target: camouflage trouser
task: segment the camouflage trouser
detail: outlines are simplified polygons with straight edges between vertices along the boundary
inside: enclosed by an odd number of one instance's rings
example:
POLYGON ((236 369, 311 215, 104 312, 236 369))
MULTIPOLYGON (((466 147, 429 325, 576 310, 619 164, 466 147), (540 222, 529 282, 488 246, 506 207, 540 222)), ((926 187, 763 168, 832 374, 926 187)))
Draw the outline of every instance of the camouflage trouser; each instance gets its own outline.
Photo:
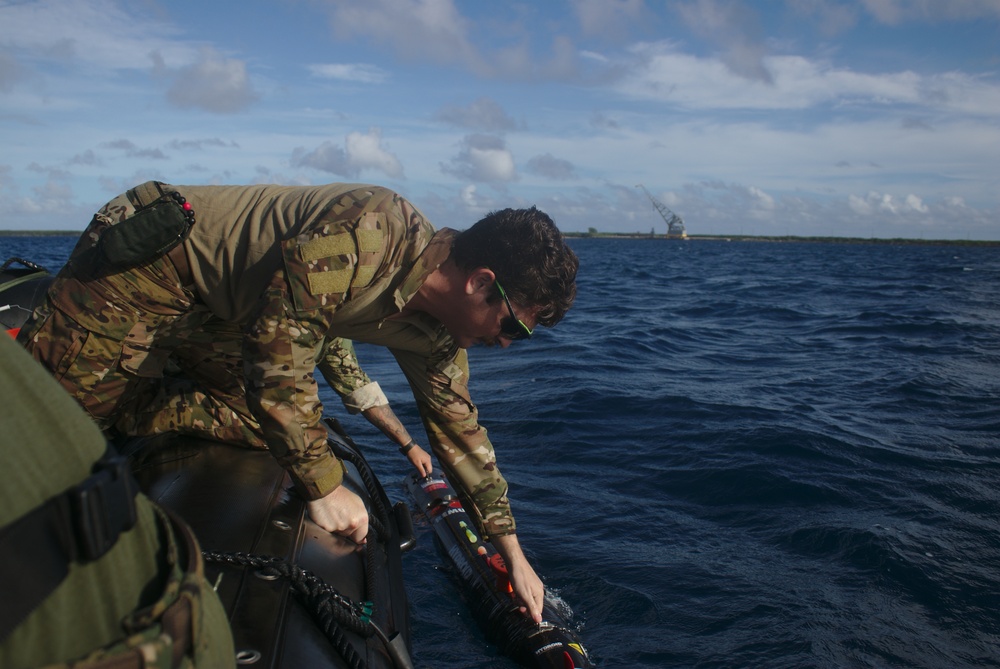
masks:
MULTIPOLYGON (((242 333, 235 324, 212 319, 188 335, 184 342, 171 351, 163 379, 142 379, 130 393, 114 426, 119 435, 132 436, 171 432, 201 436, 255 448, 267 448, 259 424, 247 405, 242 349, 242 333)), ((352 341, 340 338, 328 338, 324 343, 317 364, 328 384, 344 401, 348 412, 356 414, 370 405, 356 408, 355 403, 363 400, 385 402, 384 396, 358 364, 352 341)))
POLYGON ((195 435, 255 448, 266 448, 259 424, 247 407, 240 334, 235 325, 212 319, 195 332, 190 332, 184 342, 172 350, 163 378, 139 380, 131 397, 126 401, 114 426, 116 433, 125 436, 146 435, 167 432, 195 435))
POLYGON ((142 265, 125 269, 110 268, 101 263, 95 247, 102 231, 128 217, 135 209, 124 195, 109 202, 95 217, 81 237, 67 265, 58 275, 44 300, 17 338, 104 429, 110 428, 121 414, 124 397, 133 403, 148 379, 161 379, 171 350, 179 346, 212 315, 188 286, 183 286, 175 266, 166 255, 142 265))

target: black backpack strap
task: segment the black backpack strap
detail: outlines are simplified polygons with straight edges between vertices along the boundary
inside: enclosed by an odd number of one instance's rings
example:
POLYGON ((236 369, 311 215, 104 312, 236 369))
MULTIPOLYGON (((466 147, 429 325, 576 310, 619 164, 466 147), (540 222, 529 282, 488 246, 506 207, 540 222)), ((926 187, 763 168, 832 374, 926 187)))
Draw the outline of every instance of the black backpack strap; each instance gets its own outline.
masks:
POLYGON ((135 497, 139 488, 129 469, 127 459, 109 451, 95 465, 92 474, 79 484, 50 499, 0 530, 0 592, 4 592, 4 604, 0 609, 0 643, 4 640, 27 616, 51 594, 67 576, 72 563, 86 563, 100 558, 115 544, 120 534, 134 526, 136 521, 135 497))

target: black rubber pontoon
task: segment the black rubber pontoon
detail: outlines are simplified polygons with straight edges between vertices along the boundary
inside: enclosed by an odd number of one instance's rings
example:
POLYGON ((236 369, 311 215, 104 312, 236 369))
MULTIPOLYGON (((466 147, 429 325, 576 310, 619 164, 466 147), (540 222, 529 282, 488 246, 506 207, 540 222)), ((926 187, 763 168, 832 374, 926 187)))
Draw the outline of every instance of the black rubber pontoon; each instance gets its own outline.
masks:
POLYGON ((248 449, 206 440, 175 436, 130 441, 127 445, 141 489, 156 502, 177 512, 194 530, 204 550, 207 578, 213 583, 228 613, 239 659, 256 668, 345 667, 394 668, 412 667, 409 657, 409 615, 402 574, 401 552, 413 543, 408 508, 393 507, 359 451, 339 428, 330 430, 329 445, 348 464, 345 484, 364 500, 372 515, 370 539, 362 550, 349 540, 322 530, 306 516, 304 500, 294 492, 287 474, 267 451, 248 449))
POLYGON ((14 257, 7 260, 0 266, 0 325, 12 336, 16 336, 19 329, 30 315, 33 309, 41 300, 54 278, 46 269, 29 261, 14 257))

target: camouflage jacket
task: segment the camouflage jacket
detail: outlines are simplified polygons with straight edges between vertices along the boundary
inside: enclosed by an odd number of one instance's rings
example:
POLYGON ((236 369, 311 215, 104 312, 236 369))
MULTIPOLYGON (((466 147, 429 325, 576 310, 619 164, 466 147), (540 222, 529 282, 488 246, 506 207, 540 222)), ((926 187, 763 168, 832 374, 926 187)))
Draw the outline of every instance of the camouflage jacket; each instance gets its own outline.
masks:
POLYGON ((175 187, 194 207, 198 220, 184 246, 197 292, 218 317, 240 323, 244 332, 244 356, 248 404, 259 422, 268 447, 310 499, 324 496, 341 484, 343 468, 327 447, 315 371, 317 355, 329 335, 388 347, 394 356, 412 388, 432 448, 470 506, 485 536, 514 532, 515 527, 507 498, 507 484, 496 466, 493 449, 468 390, 468 359, 441 324, 423 313, 403 314, 403 309, 433 271, 449 257, 454 230, 436 231, 416 208, 394 192, 380 187, 337 184, 317 187, 175 187))

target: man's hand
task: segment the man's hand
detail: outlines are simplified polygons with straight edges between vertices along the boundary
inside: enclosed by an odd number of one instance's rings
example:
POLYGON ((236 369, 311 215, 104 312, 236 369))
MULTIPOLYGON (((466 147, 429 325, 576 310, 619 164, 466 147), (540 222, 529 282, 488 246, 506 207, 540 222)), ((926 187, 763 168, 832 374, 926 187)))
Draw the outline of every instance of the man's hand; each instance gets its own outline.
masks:
POLYGON ((431 457, 427 452, 415 443, 406 453, 406 456, 417 472, 422 476, 428 476, 432 473, 433 467, 431 457))
POLYGON ((369 516, 366 508, 361 498, 346 487, 341 485, 324 497, 319 499, 309 501, 307 507, 309 515, 316 524, 326 531, 344 536, 360 546, 365 543, 368 532, 369 516))
POLYGON ((491 537, 491 541, 503 558, 507 568, 509 579, 515 595, 522 605, 519 610, 537 623, 542 622, 542 607, 544 600, 544 586, 524 555, 515 534, 504 535, 491 537))

